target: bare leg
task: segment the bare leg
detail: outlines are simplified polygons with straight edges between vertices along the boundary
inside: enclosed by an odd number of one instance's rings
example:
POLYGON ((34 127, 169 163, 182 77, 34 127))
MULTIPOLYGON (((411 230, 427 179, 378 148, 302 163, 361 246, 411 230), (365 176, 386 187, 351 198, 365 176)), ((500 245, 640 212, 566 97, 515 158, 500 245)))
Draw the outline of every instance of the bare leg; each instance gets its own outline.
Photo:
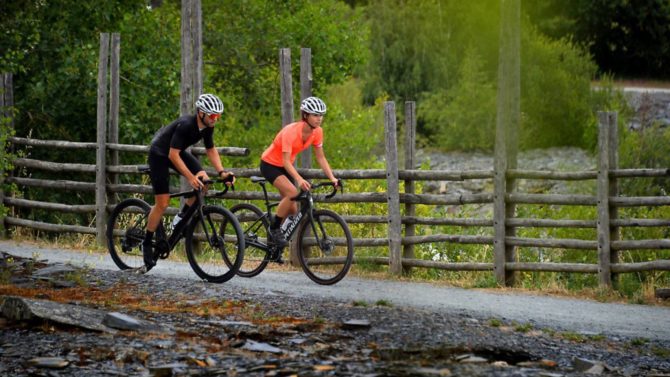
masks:
POLYGON ((287 177, 282 175, 276 178, 273 184, 279 191, 282 198, 277 208, 276 215, 282 218, 286 218, 290 214, 296 214, 298 210, 296 201, 291 201, 290 199, 298 194, 298 190, 291 182, 287 177))
POLYGON ((169 204, 169 194, 160 194, 155 196, 155 204, 152 208, 149 214, 147 226, 147 230, 151 232, 155 232, 162 217, 169 204))

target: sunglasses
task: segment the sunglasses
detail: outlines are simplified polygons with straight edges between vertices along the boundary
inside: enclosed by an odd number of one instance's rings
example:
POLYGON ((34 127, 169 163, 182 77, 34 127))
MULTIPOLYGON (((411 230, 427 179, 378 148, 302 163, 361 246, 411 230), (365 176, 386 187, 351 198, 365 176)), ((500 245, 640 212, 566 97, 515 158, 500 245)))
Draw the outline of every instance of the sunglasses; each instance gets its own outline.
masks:
POLYGON ((211 113, 213 114, 208 114, 208 117, 213 120, 217 120, 220 119, 221 115, 222 114, 211 113))

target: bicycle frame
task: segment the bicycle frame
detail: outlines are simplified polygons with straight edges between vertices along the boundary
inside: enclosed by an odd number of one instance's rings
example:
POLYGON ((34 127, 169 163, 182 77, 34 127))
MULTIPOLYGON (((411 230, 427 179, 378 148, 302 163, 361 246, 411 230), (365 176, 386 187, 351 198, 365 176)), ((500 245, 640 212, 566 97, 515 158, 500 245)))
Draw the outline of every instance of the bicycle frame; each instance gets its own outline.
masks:
MULTIPOLYGON (((164 234, 164 239, 168 245, 168 251, 171 251, 185 235, 184 232, 190 224, 197 211, 198 213, 195 219, 203 223, 203 229, 208 240, 210 236, 204 223, 205 217, 202 211, 205 204, 205 191, 201 189, 199 190, 194 190, 181 192, 170 194, 170 198, 181 197, 188 198, 192 196, 196 196, 196 200, 193 205, 189 208, 180 222, 173 228, 171 233, 168 235, 162 221, 159 223, 158 234, 164 234)), ((223 196, 228 190, 228 186, 225 186, 225 190, 215 196, 223 196)), ((208 185, 214 183, 214 181, 203 182, 208 185)))
MULTIPOLYGON (((298 201, 301 205, 297 214, 292 218, 288 224, 282 224, 282 232, 287 240, 291 240, 302 222, 309 221, 316 237, 316 225, 313 218, 314 204, 313 196, 311 191, 307 191, 301 190, 299 194, 290 200, 298 201)), ((273 218, 271 209, 279 204, 278 202, 270 203, 265 183, 261 184, 264 195, 266 210, 264 217, 269 220, 273 218)), ((267 243, 263 243, 259 241, 246 241, 250 244, 264 250, 269 251, 272 246, 267 243)), ((262 224, 263 219, 259 217, 248 229, 254 229, 262 224)), ((328 198, 335 196, 336 190, 325 197, 328 198)), ((329 184, 318 184, 313 187, 318 188, 329 184)), ((285 221, 289 221, 288 217, 285 221)))

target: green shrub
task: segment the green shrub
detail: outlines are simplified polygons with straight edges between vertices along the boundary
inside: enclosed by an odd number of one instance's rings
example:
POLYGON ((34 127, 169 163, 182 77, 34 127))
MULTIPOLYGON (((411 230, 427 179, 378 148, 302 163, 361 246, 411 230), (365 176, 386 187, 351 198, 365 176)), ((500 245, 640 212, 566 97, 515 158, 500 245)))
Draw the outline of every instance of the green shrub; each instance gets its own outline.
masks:
POLYGON ((496 106, 496 90, 484 71, 483 62, 475 48, 469 48, 462 60, 459 71, 457 84, 447 90, 441 89, 426 93, 420 102, 417 112, 420 120, 424 123, 425 133, 430 135, 430 144, 446 150, 471 150, 475 149, 492 150, 494 145, 496 106))

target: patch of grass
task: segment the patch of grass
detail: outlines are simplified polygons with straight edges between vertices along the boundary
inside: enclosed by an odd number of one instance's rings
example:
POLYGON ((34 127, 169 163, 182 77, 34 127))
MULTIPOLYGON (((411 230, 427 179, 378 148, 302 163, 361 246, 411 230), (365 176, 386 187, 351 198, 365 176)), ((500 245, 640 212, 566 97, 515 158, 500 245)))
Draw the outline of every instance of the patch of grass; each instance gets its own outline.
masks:
POLYGON ((601 334, 594 334, 596 335, 591 335, 588 337, 592 340, 597 341, 601 341, 605 339, 606 338, 605 335, 601 334))
POLYGON ((659 357, 664 358, 670 358, 670 349, 654 346, 651 349, 652 354, 659 357))
POLYGON ((630 341, 630 345, 634 347, 638 347, 646 345, 649 342, 648 339, 642 338, 635 338, 630 341))
POLYGON ((367 307, 369 306, 368 303, 362 300, 356 300, 351 304, 355 307, 367 307))
POLYGON ((515 323, 514 326, 515 331, 523 333, 526 333, 533 329, 533 325, 530 323, 518 324, 520 323, 515 323))
POLYGON ((564 339, 574 342, 582 343, 586 341, 586 337, 583 335, 578 333, 572 332, 562 332, 557 334, 564 339))
POLYGON ((543 332, 552 337, 556 336, 557 335, 557 331, 553 329, 549 328, 546 328, 542 330, 543 332))
POLYGON ((375 301, 375 305, 380 306, 391 307, 393 306, 391 302, 391 301, 383 299, 382 299, 375 301))
POLYGON ((501 320, 496 318, 493 318, 489 320, 489 325, 493 327, 501 327, 502 325, 503 324, 501 320))
POLYGON ((78 270, 71 272, 65 273, 62 278, 66 281, 72 282, 73 283, 80 287, 87 287, 88 283, 86 279, 87 270, 83 269, 78 269, 78 270))

